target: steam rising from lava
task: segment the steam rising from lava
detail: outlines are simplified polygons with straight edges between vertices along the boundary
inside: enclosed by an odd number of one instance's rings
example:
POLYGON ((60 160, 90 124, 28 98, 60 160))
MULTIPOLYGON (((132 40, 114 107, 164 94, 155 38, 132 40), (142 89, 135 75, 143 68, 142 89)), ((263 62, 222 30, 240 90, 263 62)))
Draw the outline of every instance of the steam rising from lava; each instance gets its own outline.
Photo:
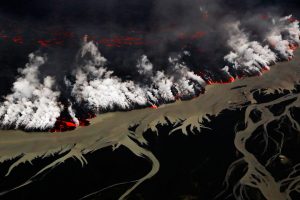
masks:
POLYGON ((153 72, 153 66, 144 54, 137 63, 137 70, 144 83, 140 81, 135 82, 130 80, 123 81, 112 73, 114 72, 105 68, 106 60, 100 53, 96 45, 92 41, 84 44, 81 50, 80 55, 83 62, 76 71, 76 80, 72 90, 72 95, 74 96, 78 103, 86 102, 88 108, 97 111, 108 111, 118 109, 125 110, 132 109, 138 106, 145 106, 153 104, 167 103, 175 100, 175 96, 184 97, 193 97, 199 92, 205 83, 202 78, 190 71, 185 65, 178 63, 177 59, 170 59, 170 68, 168 72, 161 71, 153 72))
POLYGON ((75 97, 78 103, 85 102, 88 108, 98 111, 104 110, 123 109, 128 109, 133 108, 135 104, 138 105, 143 105, 147 103, 147 99, 146 99, 142 89, 137 86, 131 81, 127 81, 123 82, 119 77, 113 76, 113 72, 108 70, 104 67, 106 60, 100 53, 94 43, 90 42, 84 44, 79 56, 83 59, 83 63, 79 66, 76 72, 76 80, 72 90, 72 93, 75 97))
MULTIPOLYGON (((205 87, 213 83, 231 82, 243 76, 260 75, 275 62, 292 59, 294 50, 300 45, 300 37, 299 23, 290 16, 282 18, 255 14, 242 14, 229 6, 222 8, 220 0, 206 2, 206 6, 200 7, 199 16, 194 13, 194 2, 190 0, 179 1, 179 10, 172 10, 177 16, 178 24, 167 26, 164 20, 174 17, 164 5, 168 0, 158 2, 166 16, 157 15, 162 22, 138 39, 137 45, 154 45, 136 52, 112 49, 113 54, 109 54, 105 46, 121 46, 125 43, 131 45, 127 37, 115 40, 93 41, 83 41, 79 51, 76 45, 76 55, 71 54, 73 63, 51 62, 60 52, 50 46, 65 43, 64 39, 55 40, 37 40, 42 49, 29 55, 29 61, 25 68, 20 70, 9 94, 4 95, 0 108, 0 124, 2 129, 50 130, 62 121, 74 128, 87 121, 82 120, 82 111, 100 113, 118 110, 128 110, 144 107, 156 108, 161 104, 173 102, 179 99, 191 99, 205 91, 205 87), (125 65, 131 63, 126 60, 134 60, 134 65, 126 66, 114 66, 113 60, 117 60, 125 65), (59 69, 59 74, 47 74, 52 68, 59 69), (157 62, 156 54, 164 58, 164 62, 157 62), (62 70, 58 65, 62 65, 66 70, 62 70), (257 24, 257 19, 262 20, 257 24), (199 26, 194 25, 199 21, 199 26)), ((247 163, 246 173, 234 186, 234 197, 247 200, 248 187, 259 189, 263 196, 270 199, 291 199, 290 192, 299 191, 299 164, 295 165, 294 169, 285 179, 275 180, 264 165, 247 149, 246 144, 250 138, 254 137, 253 132, 261 126, 265 129, 264 138, 268 137, 268 125, 274 121, 284 122, 282 116, 291 122, 293 128, 299 130, 299 124, 292 116, 291 109, 299 106, 299 93, 290 93, 279 99, 265 103, 256 101, 253 91, 268 88, 267 93, 284 90, 292 91, 295 84, 299 83, 299 62, 292 64, 292 71, 281 69, 289 64, 280 64, 262 79, 254 77, 218 87, 210 86, 201 98, 162 107, 157 110, 148 109, 142 110, 134 110, 129 113, 119 112, 112 114, 102 114, 92 121, 92 126, 74 130, 73 134, 26 134, 18 130, 5 131, 1 133, 0 163, 13 158, 18 158, 9 168, 7 175, 22 162, 31 161, 36 158, 57 154, 60 158, 47 165, 26 182, 12 190, 27 185, 46 171, 70 158, 77 158, 83 165, 87 162, 83 155, 103 148, 125 146, 137 156, 148 158, 152 163, 152 169, 146 176, 138 180, 120 199, 124 199, 134 189, 145 180, 152 177, 159 170, 159 162, 145 146, 146 141, 142 133, 148 129, 155 131, 160 124, 174 124, 172 132, 179 130, 185 134, 203 128, 203 119, 210 120, 208 115, 218 115, 225 109, 240 109, 246 105, 245 122, 245 129, 237 132, 234 145, 243 156, 229 167, 227 179, 242 164, 247 163), (288 100, 294 100, 287 106, 282 114, 276 115, 268 111, 269 106, 288 100), (262 111, 261 120, 255 122, 250 119, 249 113, 255 109, 262 111), (136 130, 128 130, 131 126, 136 126, 136 130), (282 190, 281 186, 287 186, 286 191, 282 190)), ((19 45, 26 44, 27 37, 11 37, 14 43, 19 45)), ((274 158, 281 152, 281 147, 277 146, 274 158)), ((75 32, 81 36, 86 33, 86 29, 75 32)), ((7 35, 0 33, 0 38, 9 38, 7 35)), ((273 163, 273 157, 268 159, 268 163, 273 163)), ((10 191, 3 191, 0 195, 3 195, 10 191)), ((69 55, 62 54, 63 59, 69 55)))
POLYGON ((20 70, 21 75, 15 82, 12 89, 12 93, 3 98, 6 100, 0 105, 1 126, 5 128, 25 129, 30 130, 37 129, 44 130, 53 127, 62 110, 62 107, 58 100, 60 92, 54 90, 55 81, 53 77, 48 76, 44 78, 42 84, 38 77, 39 71, 39 67, 46 62, 46 57, 34 54, 29 54, 29 62, 24 69, 20 70))
MULTIPOLYGON (((166 66, 156 66, 152 64, 146 55, 142 55, 137 61, 132 73, 135 76, 125 77, 118 77, 107 61, 100 52, 97 45, 92 41, 88 41, 86 36, 77 55, 74 70, 65 74, 64 83, 59 82, 55 83, 55 79, 49 76, 42 78, 42 84, 39 77, 39 67, 45 64, 46 58, 35 53, 30 54, 26 68, 20 71, 21 77, 17 79, 12 88, 12 94, 6 95, 0 109, 1 126, 5 128, 19 128, 27 130, 46 130, 53 127, 57 118, 61 115, 62 110, 68 110, 68 116, 74 125, 78 125, 78 112, 75 107, 82 107, 87 110, 98 113, 117 110, 127 110, 173 102, 177 99, 191 99, 204 91, 205 85, 217 81, 214 77, 197 70, 185 63, 183 57, 192 57, 191 53, 185 50, 175 55, 169 57, 166 66), (67 88, 69 92, 54 91, 54 87, 60 90, 67 88), (65 98, 68 103, 60 100, 65 98)), ((299 37, 300 33, 298 21, 291 22, 291 16, 279 19, 274 18, 268 30, 265 34, 265 40, 260 42, 251 39, 251 34, 242 29, 240 22, 231 22, 224 25, 229 35, 227 42, 230 52, 223 57, 227 65, 223 68, 223 72, 231 81, 238 76, 250 75, 260 75, 264 70, 269 70, 269 66, 280 60, 288 60, 293 56, 293 52, 299 44, 299 37)))
POLYGON ((260 74, 264 70, 269 70, 269 65, 273 65, 276 61, 285 60, 289 60, 293 57, 293 52, 300 43, 299 38, 300 33, 299 26, 298 22, 289 23, 290 16, 277 20, 278 21, 273 20, 273 27, 270 28, 270 32, 266 36, 266 40, 267 44, 260 43, 256 41, 251 41, 246 33, 241 30, 239 22, 230 24, 229 23, 228 27, 230 34, 230 38, 228 42, 229 47, 233 50, 223 58, 231 64, 234 70, 239 70, 248 75, 255 74, 260 74))

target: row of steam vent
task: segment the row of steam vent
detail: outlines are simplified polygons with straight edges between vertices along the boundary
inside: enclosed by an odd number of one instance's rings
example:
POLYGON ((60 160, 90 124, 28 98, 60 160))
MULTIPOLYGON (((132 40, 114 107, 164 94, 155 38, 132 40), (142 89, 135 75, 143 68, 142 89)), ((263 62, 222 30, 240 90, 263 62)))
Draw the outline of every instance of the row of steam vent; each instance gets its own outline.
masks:
MULTIPOLYGON (((46 76, 41 82, 38 76, 40 67, 47 62, 47 56, 37 52, 29 55, 29 61, 24 69, 20 69, 20 75, 14 83, 10 94, 4 97, 4 101, 0 105, 0 124, 3 129, 21 129, 29 131, 64 131, 74 129, 78 126, 89 125, 88 119, 93 117, 98 113, 119 110, 128 110, 145 107, 157 108, 161 104, 173 102, 179 99, 192 99, 204 91, 205 85, 215 83, 209 77, 200 72, 194 72, 179 59, 184 55, 188 55, 190 52, 184 51, 176 57, 169 58, 169 67, 163 71, 155 71, 147 56, 143 55, 137 62, 136 69, 142 81, 123 80, 115 75, 113 71, 107 69, 107 61, 101 54, 97 46, 91 41, 84 40, 77 57, 77 64, 74 68, 71 78, 65 78, 65 84, 70 93, 64 102, 60 100, 62 93, 56 89, 55 77, 46 76)), ((291 16, 272 21, 273 26, 264 42, 251 41, 249 35, 242 30, 238 22, 227 25, 230 36, 227 42, 231 50, 224 58, 226 65, 222 69, 228 76, 228 83, 241 77, 236 75, 235 71, 242 72, 243 76, 254 75, 260 75, 264 70, 269 70, 269 66, 279 61, 292 59, 294 49, 300 44, 299 37, 300 33, 298 21, 291 20, 291 16)))

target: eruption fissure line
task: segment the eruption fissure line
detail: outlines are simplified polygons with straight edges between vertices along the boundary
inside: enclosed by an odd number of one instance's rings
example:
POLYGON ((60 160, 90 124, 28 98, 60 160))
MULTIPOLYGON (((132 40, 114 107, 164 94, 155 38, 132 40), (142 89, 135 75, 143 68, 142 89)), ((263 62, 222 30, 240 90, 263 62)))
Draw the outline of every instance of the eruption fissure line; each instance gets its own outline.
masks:
MULTIPOLYGON (((50 170, 74 157, 84 167, 88 162, 85 156, 90 153, 107 148, 114 150, 122 146, 138 157, 148 160, 151 167, 148 173, 137 179, 112 185, 83 197, 96 197, 107 189, 131 183, 128 189, 118 199, 126 199, 141 184, 154 176, 159 171, 160 165, 159 161, 151 151, 145 133, 157 134, 160 126, 168 125, 171 129, 169 135, 177 131, 185 135, 200 133, 214 118, 224 112, 238 112, 245 111, 242 127, 237 125, 234 141, 235 149, 231 149, 238 159, 229 166, 225 181, 231 196, 240 200, 249 200, 254 192, 254 199, 291 200, 293 194, 300 192, 300 164, 295 164, 292 157, 288 171, 283 171, 278 177, 272 170, 277 167, 275 160, 284 158, 284 142, 289 139, 281 129, 288 125, 290 130, 300 130, 300 125, 291 111, 300 105, 299 88, 294 88, 300 84, 300 59, 291 60, 295 56, 300 57, 300 51, 294 52, 300 45, 299 21, 291 16, 280 17, 271 13, 286 13, 286 7, 276 11, 275 6, 264 8, 268 1, 259 4, 254 0, 247 2, 242 1, 204 0, 159 0, 154 2, 150 1, 134 1, 128 4, 105 1, 86 1, 82 7, 81 1, 48 6, 44 1, 41 8, 39 3, 23 4, 16 9, 26 16, 18 22, 1 19, 0 46, 3 50, 3 65, 13 65, 1 67, 6 82, 12 83, 11 91, 4 89, 0 104, 0 163, 10 160, 5 177, 9 179, 16 168, 27 162, 52 156, 49 163, 45 163, 22 183, 0 192, 1 197, 12 191, 19 189, 47 175, 50 170), (18 76, 11 81, 16 72, 14 64, 22 61, 21 53, 37 47, 39 51, 29 54, 29 60, 25 67, 18 70, 18 76), (280 93, 281 97, 269 101, 264 99, 260 101, 260 94, 280 93), (275 114, 274 108, 283 102, 285 107, 275 114), (270 126, 276 122, 275 134, 271 135, 270 126), (260 112, 258 119, 251 119, 254 111, 260 112), (52 31, 58 27, 69 31, 52 31), (85 34, 82 42, 77 42, 85 34), (33 19, 40 15, 40 19, 33 19)), ((8 8, 0 15, 15 18, 8 8)))
MULTIPOLYGON (((163 70, 156 70, 146 55, 141 56, 138 60, 135 68, 138 80, 125 80, 115 75, 114 71, 108 69, 107 59, 103 57, 95 43, 85 36, 80 50, 77 55, 76 66, 72 73, 72 79, 65 77, 64 83, 69 93, 63 98, 68 99, 68 104, 58 101, 61 94, 53 77, 48 76, 44 78, 44 82, 40 83, 38 76, 40 67, 45 64, 47 59, 44 55, 30 54, 29 61, 25 69, 20 70, 21 77, 17 79, 12 88, 12 93, 4 97, 5 101, 0 106, 0 124, 2 128, 33 130, 48 130, 52 132, 72 130, 79 126, 85 126, 89 124, 87 117, 83 117, 76 107, 82 107, 91 116, 97 113, 119 110, 124 111, 142 107, 150 107, 155 109, 162 104, 174 102, 179 99, 192 99, 205 91, 205 85, 231 83, 236 79, 246 76, 262 75, 263 72, 270 70, 269 66, 281 60, 291 60, 294 50, 300 45, 300 33, 298 20, 291 22, 291 15, 273 22, 274 24, 266 35, 265 44, 257 41, 252 41, 242 28, 240 22, 229 23, 224 26, 230 36, 227 42, 228 47, 232 50, 223 58, 227 64, 220 72, 227 76, 226 81, 219 81, 209 74, 201 72, 197 74, 182 60, 184 56, 190 56, 189 52, 185 51, 168 59, 169 66, 163 70)), ((131 41, 135 38, 120 38, 116 41, 131 41)), ((202 37, 205 33, 199 32, 196 37, 202 37)), ((15 40, 21 42, 21 37, 15 40)))
MULTIPOLYGON (((0 141, 1 145, 0 154, 0 163, 13 158, 19 158, 9 169, 10 174, 20 163, 29 162, 37 158, 41 158, 56 155, 59 157, 44 167, 27 181, 11 190, 0 193, 0 195, 4 195, 8 192, 26 185, 37 179, 41 174, 73 157, 77 159, 84 164, 87 162, 83 156, 87 154, 108 147, 118 148, 121 145, 127 146, 131 151, 137 155, 151 160, 152 164, 152 169, 148 175, 135 183, 139 184, 152 176, 157 172, 159 165, 156 158, 146 149, 147 142, 144 136, 144 132, 149 129, 157 133, 157 125, 162 125, 171 124, 175 127, 171 133, 180 130, 184 135, 195 130, 202 131, 204 121, 210 121, 210 116, 215 116, 221 113, 225 109, 240 109, 245 107, 245 103, 250 102, 251 107, 245 115, 248 128, 237 134, 236 143, 239 150, 247 156, 233 163, 232 171, 237 167, 236 165, 245 159, 255 170, 255 165, 258 165, 259 172, 262 179, 268 179, 268 173, 261 169, 259 163, 243 149, 245 140, 241 141, 243 145, 239 146, 239 141, 248 130, 254 130, 251 125, 256 126, 260 124, 247 123, 247 119, 251 120, 247 114, 253 108, 263 109, 267 106, 272 105, 272 102, 258 105, 253 96, 254 91, 263 88, 269 88, 265 93, 272 93, 285 90, 292 91, 299 80, 300 69, 299 68, 299 60, 296 59, 288 63, 281 63, 273 67, 271 71, 261 78, 255 77, 251 77, 239 80, 231 84, 225 84, 217 86, 207 86, 207 91, 201 97, 188 101, 179 101, 175 103, 164 106, 157 110, 150 109, 140 110, 133 110, 129 112, 123 112, 107 113, 99 115, 91 121, 92 125, 83 129, 77 129, 69 133, 63 134, 56 133, 50 134, 29 134, 18 130, 2 131, 0 135, 0 141), (135 130, 129 131, 129 127, 136 125, 135 130), (288 67, 290 70, 282 70, 283 67, 288 67), (214 98, 218 95, 223 98, 214 98), (118 127, 113 125, 118 123, 118 127)), ((296 166, 288 177, 281 180, 274 185, 287 185, 288 189, 282 193, 288 197, 292 191, 296 191, 296 185, 299 181, 299 176, 296 176, 299 170, 296 166)), ((292 106, 299 106, 299 94, 294 94, 273 102, 276 103, 296 98, 283 115, 291 116, 288 111, 292 106)), ((267 111, 262 117, 261 122, 269 122, 280 118, 267 111)), ((246 185, 250 185, 247 178, 243 178, 243 188, 238 187, 242 184, 237 184, 235 193, 241 192, 245 196, 246 185)), ((268 194, 271 185, 266 185, 264 194, 268 194)), ((293 120, 294 127, 299 128, 299 125, 293 120)), ((300 55, 298 51, 296 56, 300 55)), ((133 190, 130 187, 129 192, 133 190)))

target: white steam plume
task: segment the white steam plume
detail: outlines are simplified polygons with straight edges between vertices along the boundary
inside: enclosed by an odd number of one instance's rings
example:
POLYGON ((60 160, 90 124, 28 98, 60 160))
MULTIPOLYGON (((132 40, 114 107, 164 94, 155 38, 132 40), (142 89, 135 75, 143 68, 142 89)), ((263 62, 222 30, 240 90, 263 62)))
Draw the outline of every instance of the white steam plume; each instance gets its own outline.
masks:
POLYGON ((104 67, 106 60, 101 54, 98 50, 97 46, 91 42, 87 42, 89 43, 84 43, 80 53, 81 58, 84 62, 78 68, 76 72, 76 81, 73 87, 72 92, 76 99, 78 103, 86 103, 89 108, 93 110, 99 111, 103 110, 124 109, 131 109, 138 105, 144 105, 147 103, 147 99, 143 90, 138 86, 133 83, 133 81, 123 81, 119 78, 113 75, 113 71, 109 71, 104 67), (85 56, 89 58, 90 59, 86 59, 85 56))
POLYGON ((268 65, 275 63, 277 59, 276 54, 270 49, 268 45, 262 46, 259 42, 255 41, 250 41, 247 35, 240 28, 240 23, 233 23, 228 26, 230 34, 230 38, 228 41, 228 46, 234 50, 224 57, 225 61, 226 61, 232 64, 234 69, 243 71, 243 73, 248 74, 254 74, 261 73, 262 69, 269 69, 268 65))
POLYGON ((161 71, 153 72, 153 67, 149 67, 150 62, 146 56, 142 56, 141 61, 142 65, 140 63, 139 69, 139 73, 145 76, 145 78, 150 79, 151 85, 147 87, 148 93, 154 94, 151 96, 151 100, 155 102, 161 101, 168 102, 176 100, 176 96, 179 98, 190 98, 196 96, 202 89, 205 85, 205 81, 201 77, 197 75, 193 72, 189 70, 187 66, 183 63, 179 63, 179 58, 169 58, 170 66, 168 72, 161 71), (145 70, 141 70, 141 66, 144 66, 143 69, 145 70))
MULTIPOLYGON (((107 69, 106 65, 107 61, 100 53, 97 46, 92 42, 84 41, 81 49, 77 57, 78 65, 74 72, 75 82, 65 78, 66 86, 71 89, 71 94, 75 101, 68 99, 72 105, 77 104, 83 105, 96 112, 119 110, 129 110, 139 107, 143 107, 155 104, 157 105, 172 102, 178 99, 188 99, 197 96, 204 88, 206 84, 204 80, 193 72, 181 60, 182 55, 190 56, 190 52, 186 51, 174 58, 169 58, 169 62, 168 66, 163 68, 164 70, 157 71, 146 55, 141 56, 136 65, 137 75, 136 79, 132 80, 123 80, 115 75, 113 71, 107 69)), ((53 91, 54 79, 51 77, 45 77, 42 84, 38 78, 38 68, 45 63, 46 58, 33 54, 29 55, 30 60, 25 69, 21 71, 21 77, 16 80, 12 89, 12 93, 3 98, 5 100, 0 106, 0 126, 7 128, 38 129, 41 130, 52 128, 63 109, 63 105, 57 100, 61 92, 53 91)), ((251 40, 249 35, 242 29, 240 23, 231 23, 227 25, 230 36, 227 43, 232 52, 224 56, 224 60, 231 65, 222 68, 224 72, 230 73, 233 71, 237 71, 246 75, 252 75, 259 74, 277 61, 290 59, 293 55, 293 51, 300 43, 299 37, 300 33, 298 21, 291 22, 291 16, 277 20, 273 19, 273 24, 266 36, 266 40, 262 42, 251 40)), ((68 110, 70 116, 77 125, 80 123, 76 117, 76 111, 69 107, 68 110)))
POLYGON ((197 93, 205 83, 201 78, 192 72, 184 65, 179 63, 178 59, 169 59, 171 67, 168 73, 161 71, 153 72, 153 66, 146 56, 144 54, 138 62, 136 67, 139 74, 147 83, 137 83, 133 81, 123 81, 105 67, 106 59, 102 56, 97 47, 92 41, 87 43, 84 43, 79 55, 80 55, 79 59, 83 60, 76 71, 75 75, 76 79, 72 89, 72 94, 78 103, 85 103, 90 109, 98 111, 107 111, 117 109, 126 110, 135 108, 137 106, 146 106, 155 103, 165 103, 173 101, 176 99, 175 95, 180 95, 180 97, 194 97, 197 93))
POLYGON ((76 116, 75 112, 72 107, 72 103, 68 108, 68 113, 69 111, 70 116, 75 124, 77 125, 75 126, 79 126, 80 123, 78 118, 76 116))
POLYGON ((299 46, 300 42, 299 38, 300 32, 299 27, 299 23, 298 21, 290 22, 292 16, 287 16, 277 21, 273 21, 274 25, 273 29, 270 32, 267 37, 267 39, 270 44, 270 45, 278 55, 280 59, 286 60, 290 60, 293 56, 293 52, 295 49, 295 47, 299 46))
POLYGON ((36 129, 48 129, 53 127, 57 119, 60 115, 62 108, 58 100, 60 93, 56 91, 53 91, 54 79, 48 76, 44 79, 42 84, 38 77, 38 68, 45 63, 46 59, 45 57, 39 56, 32 53, 29 56, 29 62, 24 69, 20 70, 21 77, 20 77, 13 83, 12 93, 3 98, 6 100, 0 105, 0 124, 2 127, 13 128, 36 129))
POLYGON ((262 44, 257 41, 250 41, 248 35, 244 31, 240 29, 240 24, 239 22, 228 24, 228 30, 230 34, 230 37, 228 41, 228 45, 232 50, 230 53, 224 56, 224 60, 228 62, 232 65, 233 69, 241 71, 245 74, 260 74, 264 70, 269 69, 269 65, 273 65, 276 61, 285 60, 289 60, 293 57, 293 53, 296 47, 298 47, 300 43, 299 38, 300 34, 299 25, 298 21, 290 23, 291 16, 290 16, 277 20, 273 19, 273 26, 270 31, 267 35, 266 44, 262 44))

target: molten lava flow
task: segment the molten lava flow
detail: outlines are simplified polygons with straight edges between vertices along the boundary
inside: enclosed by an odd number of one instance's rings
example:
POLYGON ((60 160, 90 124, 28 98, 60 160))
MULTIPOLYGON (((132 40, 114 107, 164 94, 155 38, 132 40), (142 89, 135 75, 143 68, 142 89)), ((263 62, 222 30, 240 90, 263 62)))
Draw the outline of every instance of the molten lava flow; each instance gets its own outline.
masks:
POLYGON ((48 41, 46 40, 39 40, 37 41, 40 46, 45 47, 49 46, 48 41))
POLYGON ((58 118, 56 122, 54 127, 49 131, 52 132, 61 132, 73 130, 77 127, 76 124, 72 121, 68 121, 64 118, 58 118))
POLYGON ((235 80, 235 78, 231 76, 228 81, 228 83, 234 82, 235 80))
POLYGON ((262 20, 269 20, 270 16, 267 14, 261 14, 260 17, 262 20))
POLYGON ((231 83, 235 81, 235 78, 231 76, 230 76, 228 80, 222 81, 224 80, 218 81, 212 81, 211 79, 206 81, 208 85, 217 84, 224 84, 231 83))
POLYGON ((206 32, 202 31, 198 31, 192 34, 180 33, 177 37, 181 40, 197 40, 201 38, 206 35, 206 32))
POLYGON ((210 85, 215 84, 222 84, 231 83, 235 81, 235 78, 232 76, 228 74, 229 75, 227 80, 213 80, 212 75, 209 74, 209 72, 198 72, 198 74, 206 83, 206 84, 210 85))
POLYGON ((75 123, 71 122, 65 122, 66 124, 66 126, 71 127, 77 127, 77 125, 75 123))
POLYGON ((70 116, 66 117, 62 117, 62 116, 58 118, 53 128, 48 131, 52 132, 61 132, 70 131, 75 129, 79 126, 88 126, 90 123, 89 119, 95 118, 97 116, 93 113, 87 113, 87 116, 85 116, 78 118, 79 124, 76 124, 70 116))
POLYGON ((99 40, 98 41, 97 43, 101 45, 104 45, 108 47, 119 47, 124 46, 141 45, 145 44, 145 43, 142 38, 134 37, 124 36, 116 36, 118 37, 108 38, 103 38, 99 40))
POLYGON ((42 47, 47 47, 57 45, 61 45, 65 42, 62 40, 57 39, 54 39, 50 40, 38 40, 37 43, 42 47))
POLYGON ((289 46, 290 50, 295 51, 299 46, 296 44, 291 44, 293 43, 289 44, 289 46))
POLYGON ((191 40, 192 38, 193 40, 201 38, 206 35, 206 32, 200 31, 197 32, 191 36, 191 40))
POLYGON ((181 96, 180 94, 176 94, 175 96, 175 100, 180 100, 181 96))
POLYGON ((290 17, 289 19, 288 17, 288 21, 292 23, 296 21, 300 21, 299 20, 293 17, 290 17))
POLYGON ((270 67, 269 66, 265 66, 262 68, 262 72, 265 72, 270 70, 270 67))
POLYGON ((4 34, 0 33, 0 38, 6 40, 8 39, 8 36, 4 34))
POLYGON ((150 108, 154 109, 158 109, 158 106, 154 104, 153 105, 152 104, 150 108))
POLYGON ((16 37, 12 38, 12 41, 17 44, 23 44, 24 40, 23 42, 23 37, 21 36, 14 36, 16 37))

